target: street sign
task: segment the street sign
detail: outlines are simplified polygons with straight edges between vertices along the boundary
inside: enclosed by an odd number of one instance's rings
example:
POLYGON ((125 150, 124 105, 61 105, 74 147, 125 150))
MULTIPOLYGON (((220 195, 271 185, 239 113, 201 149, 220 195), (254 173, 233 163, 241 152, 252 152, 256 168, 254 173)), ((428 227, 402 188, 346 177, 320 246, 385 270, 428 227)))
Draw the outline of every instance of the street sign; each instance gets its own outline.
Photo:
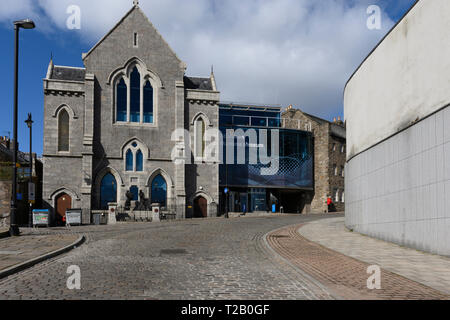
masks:
POLYGON ((17 200, 23 200, 23 196, 22 193, 17 193, 17 198, 16 196, 17 200))

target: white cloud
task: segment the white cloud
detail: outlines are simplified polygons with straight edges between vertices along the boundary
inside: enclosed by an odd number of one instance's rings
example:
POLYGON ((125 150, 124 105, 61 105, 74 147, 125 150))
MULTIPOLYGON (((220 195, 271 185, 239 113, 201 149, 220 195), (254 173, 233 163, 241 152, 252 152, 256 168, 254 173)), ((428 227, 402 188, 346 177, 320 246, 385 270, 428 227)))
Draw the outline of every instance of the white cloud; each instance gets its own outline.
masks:
MULTIPOLYGON (((381 31, 369 31, 366 26, 368 1, 328 0, 159 0, 140 0, 141 7, 176 52, 188 65, 188 75, 209 75, 210 64, 214 64, 217 81, 224 100, 264 103, 294 104, 309 112, 324 116, 341 113, 342 91, 346 80, 370 50, 394 23, 384 14, 381 31)), ((91 45, 99 39, 131 8, 132 0, 68 0, 8 1, 2 0, 0 6, 0 21, 21 14, 38 15, 41 21, 47 20, 61 31, 65 30, 68 6, 73 4, 81 6, 82 17, 80 31, 83 38, 91 45)))

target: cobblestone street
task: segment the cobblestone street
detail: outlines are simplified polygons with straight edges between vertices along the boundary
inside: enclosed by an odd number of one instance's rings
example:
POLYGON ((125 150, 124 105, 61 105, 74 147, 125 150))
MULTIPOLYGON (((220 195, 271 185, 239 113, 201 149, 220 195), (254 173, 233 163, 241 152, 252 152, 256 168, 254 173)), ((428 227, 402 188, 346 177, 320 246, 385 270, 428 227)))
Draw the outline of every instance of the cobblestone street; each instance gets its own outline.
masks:
MULTIPOLYGON (((87 299, 212 300, 216 299, 251 300, 361 299, 449 299, 445 291, 437 289, 434 282, 416 281, 405 268, 411 269, 407 254, 402 268, 393 268, 384 261, 397 261, 395 266, 401 266, 401 255, 394 244, 368 239, 356 234, 342 235, 343 231, 331 229, 332 224, 343 219, 323 215, 315 216, 284 215, 272 217, 190 220, 150 224, 142 223, 126 223, 113 226, 89 226, 54 229, 23 229, 24 238, 40 237, 51 234, 50 239, 58 239, 57 235, 74 236, 86 235, 86 243, 70 252, 37 265, 0 281, 0 299, 87 299), (367 268, 370 264, 363 254, 367 249, 375 257, 382 255, 384 260, 381 264, 382 290, 367 290, 367 268), (66 285, 68 277, 67 270, 70 265, 80 266, 81 275, 81 290, 69 290, 66 285), (302 232, 318 239, 318 243, 303 237, 302 232), (342 253, 353 242, 352 252, 342 253), (334 249, 318 244, 327 242, 334 249), (395 253, 390 259, 386 256, 390 253, 395 253), (356 258, 353 252, 361 252, 356 258)), ((425 254, 417 252, 417 257, 427 258, 425 254)), ((435 260, 447 258, 435 256, 435 260)))
MULTIPOLYGON (((296 216, 249 218, 193 220, 154 224, 120 224, 116 226, 99 226, 73 227, 71 232, 86 234, 87 240, 84 245, 64 255, 40 264, 0 281, 0 299, 201 299, 334 299, 327 290, 318 282, 281 259, 265 245, 263 236, 274 229, 293 224, 303 223, 321 218, 321 216, 296 216), (81 290, 68 290, 65 284, 69 276, 66 268, 75 264, 81 268, 81 290)), ((24 233, 47 233, 45 229, 34 231, 25 229, 24 233)), ((64 228, 60 231, 51 229, 51 233, 68 233, 64 228)))

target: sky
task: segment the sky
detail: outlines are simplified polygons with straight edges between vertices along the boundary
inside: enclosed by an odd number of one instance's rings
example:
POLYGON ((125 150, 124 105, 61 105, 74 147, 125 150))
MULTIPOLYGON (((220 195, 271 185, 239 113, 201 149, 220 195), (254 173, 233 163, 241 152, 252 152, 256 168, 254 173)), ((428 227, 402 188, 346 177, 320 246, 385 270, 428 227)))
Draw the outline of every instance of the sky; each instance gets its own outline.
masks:
MULTIPOLYGON (((329 120, 343 115, 343 90, 347 80, 373 48, 413 4, 416 0, 140 0, 140 6, 155 26, 181 59, 187 63, 187 76, 209 76, 212 64, 222 101, 241 103, 274 104, 284 107, 291 105, 304 111, 329 120), (368 15, 367 10, 370 5, 377 5, 381 10, 381 30, 370 30, 367 26, 368 15)), ((29 150, 29 131, 24 122, 29 112, 33 115, 33 151, 42 154, 43 146, 43 82, 51 55, 55 64, 83 67, 81 53, 89 51, 126 13, 133 5, 133 0, 0 0, 0 40, 2 44, 0 67, 4 74, 0 79, 1 97, 0 136, 12 136, 13 108, 14 45, 13 21, 28 18, 35 20, 36 30, 21 30, 20 36, 19 101, 19 142, 21 150, 29 150), (71 14, 66 11, 73 4, 80 8, 80 29, 69 29, 66 23, 71 14)))

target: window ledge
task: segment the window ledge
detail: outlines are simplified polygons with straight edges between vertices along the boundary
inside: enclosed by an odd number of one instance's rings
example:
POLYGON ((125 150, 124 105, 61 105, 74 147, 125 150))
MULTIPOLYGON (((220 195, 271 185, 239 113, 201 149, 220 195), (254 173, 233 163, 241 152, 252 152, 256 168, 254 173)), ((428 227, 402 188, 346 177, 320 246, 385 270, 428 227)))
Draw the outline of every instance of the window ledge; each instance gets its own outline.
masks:
POLYGON ((158 126, 154 123, 147 123, 123 122, 114 122, 113 125, 120 126, 140 127, 152 128, 156 128, 158 126))

